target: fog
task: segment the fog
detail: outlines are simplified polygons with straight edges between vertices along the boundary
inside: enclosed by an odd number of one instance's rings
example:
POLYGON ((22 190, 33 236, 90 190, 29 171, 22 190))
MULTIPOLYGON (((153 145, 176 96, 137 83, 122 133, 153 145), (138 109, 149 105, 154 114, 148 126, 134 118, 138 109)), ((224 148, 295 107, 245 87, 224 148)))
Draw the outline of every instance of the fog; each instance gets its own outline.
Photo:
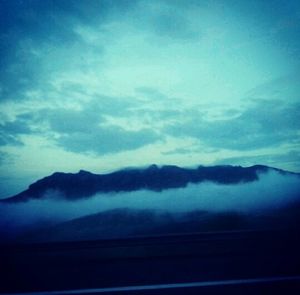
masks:
POLYGON ((50 223, 55 223, 65 221, 86 215, 121 208, 164 210, 171 212, 185 212, 197 210, 202 210, 215 212, 230 211, 236 211, 244 213, 258 213, 267 209, 276 209, 293 202, 300 201, 300 178, 295 175, 285 175, 271 170, 271 172, 260 174, 259 181, 229 185, 223 185, 210 182, 206 182, 198 184, 190 184, 185 188, 165 190, 161 192, 154 192, 145 190, 127 193, 98 194, 91 198, 77 201, 68 201, 59 199, 60 192, 48 192, 43 200, 32 200, 23 203, 9 204, 0 204, 0 233, 4 233, 9 234, 13 232, 20 232, 37 225, 41 226, 50 223))

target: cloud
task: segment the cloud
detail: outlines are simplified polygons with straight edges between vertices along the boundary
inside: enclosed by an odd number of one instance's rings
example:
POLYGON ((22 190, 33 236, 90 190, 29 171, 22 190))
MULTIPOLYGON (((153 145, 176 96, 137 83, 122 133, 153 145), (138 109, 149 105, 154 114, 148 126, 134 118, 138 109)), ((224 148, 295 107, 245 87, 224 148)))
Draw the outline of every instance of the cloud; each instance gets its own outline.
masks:
POLYGON ((254 104, 247 109, 243 111, 240 115, 230 119, 225 119, 209 121, 204 119, 203 116, 189 118, 184 121, 177 124, 175 123, 167 127, 167 132, 174 136, 187 137, 192 137, 212 147, 236 150, 253 150, 268 147, 277 146, 284 143, 298 143, 298 133, 300 129, 300 103, 290 104, 275 100, 276 101, 257 100, 254 104))
POLYGON ((109 153, 114 153, 124 151, 133 150, 144 146, 153 143, 159 139, 158 133, 153 130, 136 126, 135 130, 129 130, 122 126, 117 125, 108 122, 109 119, 116 120, 128 116, 130 110, 135 104, 129 99, 125 97, 121 98, 101 96, 95 98, 87 104, 83 104, 80 110, 74 110, 70 109, 66 110, 61 109, 55 110, 48 110, 41 112, 43 120, 49 123, 49 132, 55 132, 56 136, 52 138, 58 145, 66 150, 78 153, 92 152, 101 155, 109 153))
POLYGON ((28 98, 28 92, 39 89, 49 91, 53 89, 52 81, 65 72, 93 72, 96 61, 101 60, 101 71, 106 62, 102 59, 114 44, 108 41, 118 42, 122 36, 133 30, 147 36, 152 34, 162 42, 166 39, 185 41, 197 37, 197 33, 189 23, 189 18, 171 5, 158 2, 153 7, 144 1, 126 0, 113 1, 107 0, 78 1, 74 0, 53 0, 40 2, 36 0, 20 1, 1 1, 0 22, 0 76, 1 100, 18 101, 28 98), (93 32, 94 37, 92 41, 88 38, 89 32, 93 32))
POLYGON ((251 99, 255 98, 258 99, 273 99, 271 100, 279 99, 279 100, 284 98, 289 100, 291 102, 295 102, 299 101, 300 97, 299 92, 300 94, 300 82, 298 78, 300 74, 299 69, 288 74, 278 78, 272 79, 265 83, 259 85, 247 92, 247 97, 251 99))
POLYGON ((151 25, 153 30, 156 35, 162 38, 169 38, 173 40, 182 41, 189 41, 189 40, 193 41, 197 40, 201 36, 199 31, 193 29, 187 17, 183 14, 179 14, 177 9, 172 9, 172 5, 167 8, 159 14, 152 17, 151 20, 151 25))
POLYGON ((300 152, 297 150, 291 150, 285 153, 271 154, 273 153, 265 154, 260 154, 252 156, 246 156, 230 157, 215 161, 215 165, 239 165, 246 166, 258 164, 261 164, 273 167, 279 167, 283 168, 286 166, 291 166, 296 171, 300 171, 300 152))
POLYGON ((27 121, 27 120, 26 116, 20 115, 13 121, 8 121, 0 124, 0 146, 13 145, 21 145, 23 144, 20 138, 18 137, 21 135, 27 135, 32 133, 31 129, 27 121))
POLYGON ((43 108, 37 111, 27 111, 16 116, 15 120, 3 122, 0 126, 0 145, 23 145, 23 136, 37 135, 52 141, 65 150, 80 153, 92 152, 100 155, 105 154, 137 149, 145 145, 156 142, 160 138, 157 132, 148 128, 144 128, 140 126, 134 126, 133 130, 122 124, 116 125, 116 122, 122 118, 126 118, 126 121, 130 120, 130 116, 137 111, 131 110, 137 107, 136 101, 129 97, 117 97, 96 95, 87 102, 77 103, 76 107, 63 108, 59 107, 53 107, 43 108), (110 121, 116 121, 114 124, 110 121))
POLYGON ((190 185, 185 188, 166 190, 162 192, 156 192, 142 191, 126 193, 99 194, 89 199, 71 202, 59 200, 53 191, 53 195, 48 195, 46 199, 42 200, 32 200, 25 203, 9 204, 0 204, 0 230, 4 231, 7 227, 13 230, 22 230, 30 228, 33 225, 41 225, 45 222, 60 222, 87 215, 110 210, 123 208, 136 209, 164 210, 171 213, 200 211, 219 212, 234 211, 242 213, 253 213, 258 214, 266 210, 278 209, 294 202, 299 202, 300 182, 299 176, 291 175, 284 175, 277 172, 269 172, 259 175, 259 181, 229 185, 224 185, 207 182, 195 185, 190 185))
MULTIPOLYGON (((240 151, 247 151, 276 146, 283 144, 298 144, 298 139, 297 135, 300 129, 300 103, 290 103, 277 100, 264 100, 254 99, 249 107, 241 111, 230 109, 223 109, 224 117, 220 112, 219 117, 211 119, 207 114, 210 109, 199 109, 182 105, 179 101, 161 93, 152 88, 142 88, 137 90, 146 100, 129 97, 120 97, 97 95, 86 102, 77 103, 77 107, 61 108, 44 108, 39 111, 19 114, 14 121, 6 121, 1 126, 2 136, 1 145, 13 145, 22 144, 20 135, 40 134, 46 136, 58 145, 66 150, 76 152, 93 152, 99 154, 113 153, 122 151, 133 150, 157 141, 169 135, 178 138, 192 138, 208 148, 225 149, 240 151), (176 102, 176 109, 172 105, 167 109, 165 104, 160 104, 161 100, 165 102, 176 102), (159 101, 150 104, 154 97, 159 101)), ((181 147, 176 147, 179 152, 181 147)))
POLYGON ((138 131, 128 131, 120 127, 116 126, 107 126, 103 127, 99 126, 97 129, 89 131, 91 133, 79 132, 70 134, 62 135, 56 140, 58 145, 69 151, 80 153, 92 152, 101 155, 111 153, 115 153, 125 151, 134 150, 149 144, 153 143, 159 139, 159 137, 156 133, 151 130, 147 129, 142 129, 138 131))
MULTIPOLYGON (((135 6, 135 1, 130 1, 124 0, 120 1, 100 0, 83 1, 69 0, 61 0, 39 1, 35 0, 21 1, 14 0, 10 1, 1 1, 0 20, 0 54, 1 58, 0 67, 0 74, 1 100, 18 100, 27 98, 26 92, 40 87, 44 89, 53 86, 49 82, 61 69, 62 60, 65 68, 72 67, 76 63, 78 67, 84 63, 84 58, 92 49, 91 43, 87 47, 81 35, 76 32, 76 28, 80 26, 91 27, 100 27, 121 17, 124 17, 129 9, 135 6)), ((98 45, 97 56, 103 54, 98 45)))
POLYGON ((10 158, 10 155, 9 157, 8 153, 0 151, 0 166, 1 166, 5 163, 9 162, 10 158))
POLYGON ((46 116, 42 118, 49 123, 50 130, 59 133, 64 134, 68 134, 72 135, 74 133, 89 133, 95 131, 100 123, 104 121, 102 112, 97 112, 97 110, 93 110, 89 111, 85 109, 86 110, 57 109, 59 110, 53 110, 42 112, 46 114, 46 116))

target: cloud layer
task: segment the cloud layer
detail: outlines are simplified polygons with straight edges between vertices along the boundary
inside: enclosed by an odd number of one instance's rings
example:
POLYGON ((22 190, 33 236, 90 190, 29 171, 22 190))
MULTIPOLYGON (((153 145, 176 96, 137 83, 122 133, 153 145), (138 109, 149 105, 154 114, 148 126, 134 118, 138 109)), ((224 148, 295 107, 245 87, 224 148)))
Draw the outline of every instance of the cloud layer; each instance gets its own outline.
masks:
POLYGON ((277 146, 286 142, 299 144, 299 140, 298 136, 300 125, 300 103, 288 104, 283 101, 266 101, 260 100, 254 102, 251 106, 236 116, 230 118, 211 120, 204 120, 200 112, 197 117, 189 116, 184 123, 174 123, 167 128, 173 136, 192 137, 213 147, 220 148, 224 148, 236 150, 253 150, 273 146, 277 146))
POLYGON ((198 210, 212 212, 235 212, 251 214, 260 214, 267 210, 275 210, 300 201, 300 180, 298 176, 290 175, 284 175, 277 172, 268 172, 270 173, 260 175, 259 181, 233 185, 222 185, 208 182, 197 185, 191 185, 182 189, 170 189, 159 193, 146 191, 141 191, 129 193, 101 194, 96 195, 90 199, 77 201, 63 201, 54 195, 59 192, 48 194, 44 200, 32 200, 25 203, 9 204, 0 204, 0 228, 2 232, 8 232, 13 233, 27 230, 32 227, 43 226, 43 224, 61 222, 83 216, 111 210, 124 208, 133 209, 146 209, 164 211, 171 213, 179 213, 190 212, 198 210))

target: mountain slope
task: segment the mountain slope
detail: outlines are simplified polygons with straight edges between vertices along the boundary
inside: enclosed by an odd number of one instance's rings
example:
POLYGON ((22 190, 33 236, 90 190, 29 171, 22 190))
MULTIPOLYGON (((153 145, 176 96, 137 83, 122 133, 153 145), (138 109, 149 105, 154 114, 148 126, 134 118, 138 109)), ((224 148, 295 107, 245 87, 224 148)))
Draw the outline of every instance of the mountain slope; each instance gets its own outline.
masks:
POLYGON ((121 192, 126 192, 142 190, 160 191, 173 188, 182 188, 191 183, 198 183, 208 181, 223 184, 233 184, 247 182, 257 181, 259 173, 265 173, 271 170, 275 170, 281 173, 291 173, 277 169, 259 165, 244 168, 239 166, 216 166, 208 167, 200 166, 194 169, 182 168, 175 166, 165 166, 159 167, 154 164, 145 169, 126 169, 107 174, 95 174, 81 170, 77 173, 65 173, 57 172, 30 185, 28 189, 15 196, 0 201, 3 202, 23 202, 32 199, 41 199, 47 197, 47 195, 54 195, 59 198, 69 200, 81 199, 90 197, 98 193, 121 192))
POLYGON ((211 213, 204 211, 196 211, 184 213, 172 213, 165 211, 160 211, 144 209, 143 210, 123 209, 116 209, 82 217, 40 230, 30 232, 21 237, 20 240, 30 242, 68 241, 83 240, 92 240, 124 238, 139 236, 157 235, 190 233, 202 231, 227 230, 232 230, 245 229, 248 225, 247 217, 235 212, 217 213, 211 213))
POLYGON ((134 237, 139 236, 179 234, 188 234, 200 232, 227 231, 243 230, 284 229, 290 228, 299 229, 300 214, 300 201, 274 210, 268 210, 260 212, 260 214, 248 213, 243 213, 235 211, 215 212, 200 210, 178 213, 174 213, 162 210, 151 210, 147 209, 137 210, 125 208, 107 211, 78 218, 45 228, 38 230, 30 231, 19 237, 19 240, 25 242, 46 242, 63 241, 115 239, 134 237))

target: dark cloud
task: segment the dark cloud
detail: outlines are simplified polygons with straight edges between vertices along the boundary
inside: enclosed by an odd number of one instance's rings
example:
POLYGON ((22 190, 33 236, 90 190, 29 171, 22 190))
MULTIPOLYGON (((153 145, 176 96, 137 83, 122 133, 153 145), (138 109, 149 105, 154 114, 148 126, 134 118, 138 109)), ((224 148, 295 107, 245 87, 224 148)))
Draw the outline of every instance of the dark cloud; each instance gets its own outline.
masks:
POLYGON ((166 110, 160 111, 146 110, 140 109, 139 102, 130 97, 119 97, 97 96, 86 104, 82 104, 80 109, 49 109, 41 111, 36 117, 38 118, 35 124, 48 123, 49 132, 55 132, 57 136, 51 136, 58 146, 62 147, 66 150, 78 153, 86 153, 90 152, 98 154, 117 153, 117 152, 133 150, 155 142, 163 138, 155 130, 148 128, 138 128, 134 131, 129 131, 108 121, 123 118, 130 121, 133 118, 138 118, 138 121, 149 123, 148 125, 152 124, 153 120, 162 121, 166 120, 170 117, 172 118, 179 113, 166 110))
POLYGON ((272 101, 262 100, 258 100, 255 106, 247 110, 240 116, 240 120, 252 123, 257 123, 258 127, 261 132, 271 133, 272 132, 283 132, 296 131, 300 129, 300 103, 294 103, 288 104, 283 101, 276 100, 272 101))
POLYGON ((87 105, 81 110, 60 110, 48 111, 47 115, 42 118, 49 123, 50 130, 59 134, 59 137, 55 139, 56 143, 63 148, 70 151, 79 153, 84 152, 92 152, 98 154, 105 154, 137 149, 143 146, 157 141, 159 137, 156 132, 149 129, 141 129, 137 131, 128 131, 121 127, 107 123, 105 116, 109 116, 115 118, 119 118, 126 115, 132 104, 125 100, 109 97, 104 97, 101 102, 96 100, 87 105))
POLYGON ((96 95, 93 99, 86 103, 82 103, 80 109, 64 109, 60 108, 56 109, 47 109, 43 110, 37 114, 38 120, 41 121, 48 122, 50 130, 63 134, 84 133, 91 133, 99 127, 101 123, 105 123, 107 121, 106 117, 119 118, 125 117, 130 113, 130 109, 136 105, 130 97, 120 97, 104 96, 96 95))
POLYGON ((108 121, 108 119, 118 119, 123 118, 130 119, 127 115, 131 113, 130 109, 136 105, 129 97, 120 97, 97 96, 86 104, 82 102, 81 109, 75 109, 49 108, 33 112, 29 112, 18 115, 14 121, 9 121, 0 125, 0 145, 23 145, 20 135, 29 135, 36 134, 53 141, 59 146, 67 150, 75 152, 91 152, 99 154, 114 153, 122 151, 133 150, 154 142, 158 140, 159 136, 156 132, 149 129, 141 128, 135 131, 129 131, 108 121))
POLYGON ((19 137, 21 135, 27 134, 27 135, 32 133, 32 131, 30 127, 30 125, 25 115, 20 115, 13 121, 3 122, 5 123, 0 124, 0 146, 11 145, 21 145, 23 144, 19 137))
POLYGON ((261 1, 259 0, 238 2, 238 1, 230 0, 222 3, 225 11, 229 11, 237 15, 242 15, 250 26, 258 29, 264 32, 266 36, 268 36, 270 41, 280 46, 280 50, 288 56, 296 61, 299 57, 300 39, 300 2, 297 0, 288 0, 290 1, 280 0, 261 1))
POLYGON ((193 27, 191 22, 186 13, 186 10, 179 7, 172 1, 151 1, 150 6, 148 1, 138 1, 140 5, 137 5, 138 9, 133 12, 133 19, 132 17, 133 24, 148 34, 152 34, 156 37, 160 37, 162 41, 167 43, 171 41, 186 42, 198 40, 201 36, 201 32, 193 27))
POLYGON ((207 121, 204 116, 202 111, 189 110, 159 109, 155 110, 139 108, 138 103, 129 98, 100 96, 82 105, 80 109, 46 109, 33 113, 26 113, 18 116, 15 121, 7 122, 1 125, 1 145, 12 145, 21 144, 20 135, 29 135, 34 133, 49 137, 60 146, 67 150, 78 152, 93 152, 101 154, 132 150, 154 142, 167 135, 184 138, 189 137, 194 138, 212 148, 222 148, 234 150, 252 150, 280 145, 284 143, 291 144, 299 143, 298 133, 300 128, 300 103, 290 104, 278 101, 255 100, 253 105, 240 114, 230 118, 207 121), (130 122, 132 118, 146 124, 136 131, 128 131, 124 125, 117 125, 115 121, 122 118, 130 122))
MULTIPOLYGON (((300 27, 299 23, 300 3, 298 0, 291 0, 287 1, 283 0, 278 0, 262 1, 258 0, 248 1, 241 1, 229 0, 225 1, 221 0, 209 1, 187 0, 188 1, 175 0, 171 1, 167 0, 162 0, 161 2, 171 6, 172 9, 184 12, 187 11, 196 10, 199 12, 199 16, 201 19, 201 12, 206 9, 213 8, 216 14, 220 13, 242 16, 251 27, 260 29, 267 35, 271 34, 274 42, 281 45, 281 49, 292 56, 296 57, 299 56, 300 38, 300 27)), ((218 21, 222 21, 221 17, 218 21)))
POLYGON ((275 97, 276 98, 287 98, 291 101, 299 101, 300 97, 299 91, 300 87, 300 82, 298 77, 300 76, 300 70, 298 69, 288 74, 278 78, 273 79, 265 83, 263 83, 252 89, 246 94, 250 98, 271 98, 275 97))
MULTIPOLYGON (((297 10, 299 11, 300 7, 299 5, 299 1, 295 0, 283 1, 285 0, 272 0, 268 2, 256 0, 249 2, 244 2, 241 4, 233 0, 229 1, 231 7, 235 8, 237 10, 250 16, 254 19, 255 18, 261 22, 265 22, 266 24, 270 24, 274 21, 283 17, 281 16, 289 15, 293 15, 297 14, 297 10), (265 13, 268 12, 268 14, 265 13)), ((223 6, 226 7, 226 5, 223 6)))
POLYGON ((173 40, 183 41, 194 40, 200 38, 200 32, 193 29, 191 27, 188 20, 185 16, 179 14, 176 10, 168 8, 166 9, 160 14, 152 18, 151 20, 153 31, 159 36, 165 38, 169 38, 173 40))
MULTIPOLYGON (((125 15, 130 8, 135 5, 135 1, 121 0, 122 1, 102 0, 81 1, 73 0, 49 0, 45 1, 33 0, 1 0, 0 5, 0 74, 1 100, 11 99, 16 100, 26 97, 25 92, 32 89, 37 88, 41 85, 49 87, 48 81, 53 71, 57 70, 53 64, 45 66, 41 63, 51 52, 62 46, 71 48, 79 42, 84 42, 74 29, 77 26, 99 26, 125 15), (42 53, 36 54, 35 49, 42 50, 42 53)), ((64 62, 70 58, 67 53, 59 57, 64 62)))
POLYGON ((1 35, 11 34, 13 36, 17 35, 25 37, 30 37, 41 42, 51 40, 65 42, 71 42, 77 39, 77 37, 73 30, 75 24, 95 25, 108 22, 124 14, 135 5, 136 1, 128 0, 92 0, 88 1, 68 0, 49 0, 45 1, 33 0, 2 0, 0 14, 1 18, 1 35))
POLYGON ((299 142, 298 133, 300 126, 300 104, 288 104, 278 101, 265 101, 261 100, 256 102, 253 106, 247 109, 237 117, 231 119, 210 121, 204 120, 202 116, 196 117, 191 117, 181 123, 175 123, 167 127, 167 132, 174 136, 185 137, 192 137, 213 147, 230 149, 235 150, 251 150, 273 146, 277 146, 282 143, 295 143, 299 142))
POLYGON ((223 165, 224 164, 239 165, 248 166, 258 164, 269 165, 267 166, 278 167, 280 163, 280 165, 291 165, 293 166, 295 171, 300 171, 300 152, 297 150, 291 150, 291 151, 283 153, 275 154, 271 154, 265 155, 267 154, 251 156, 247 156, 231 157, 216 161, 215 164, 219 164, 223 165))
POLYGON ((96 129, 98 125, 103 119, 101 113, 93 112, 88 112, 85 110, 82 111, 58 109, 59 110, 43 112, 48 114, 44 119, 48 121, 50 129, 53 131, 64 134, 71 134, 79 132, 86 132, 88 133, 96 129))
POLYGON ((10 157, 7 153, 0 151, 0 166, 4 165, 3 164, 8 162, 8 160, 10 157))
POLYGON ((71 134, 64 134, 57 140, 57 144, 67 150, 78 153, 86 153, 90 152, 95 153, 101 155, 103 154, 114 153, 125 151, 134 150, 149 144, 153 143, 159 139, 159 137, 156 133, 151 130, 147 129, 143 129, 138 131, 128 131, 118 126, 114 126, 102 127, 101 126, 94 130, 89 133, 83 132, 79 132, 71 134))

